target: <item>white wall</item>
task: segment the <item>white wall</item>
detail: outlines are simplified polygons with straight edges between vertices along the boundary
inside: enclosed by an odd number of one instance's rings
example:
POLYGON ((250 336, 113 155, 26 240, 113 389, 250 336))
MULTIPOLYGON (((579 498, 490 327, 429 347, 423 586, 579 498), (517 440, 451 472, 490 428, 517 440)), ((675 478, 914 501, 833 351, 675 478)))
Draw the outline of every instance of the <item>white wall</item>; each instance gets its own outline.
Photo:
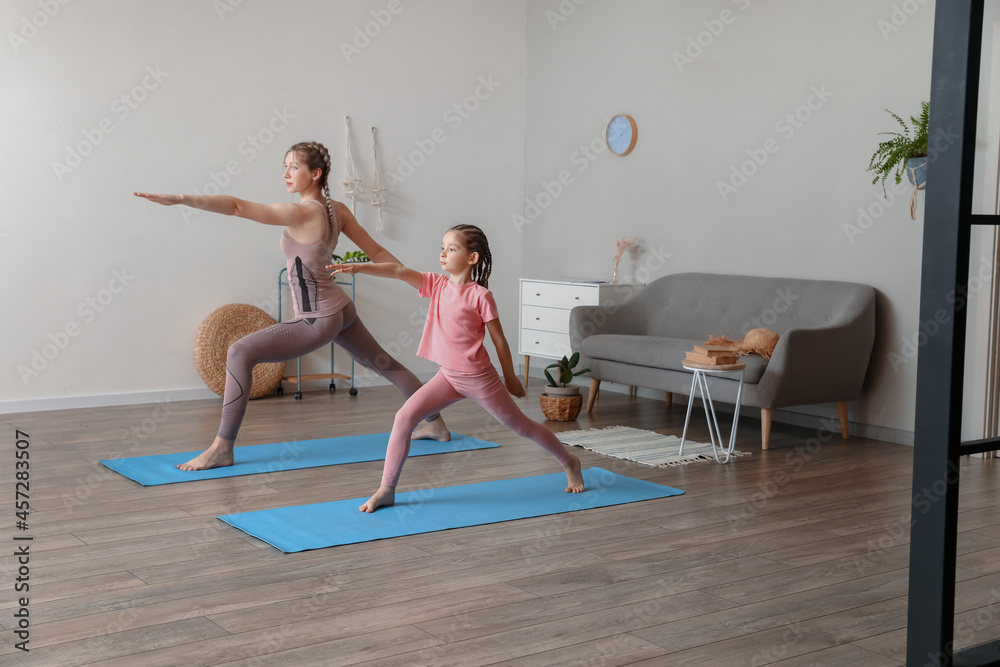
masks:
MULTIPOLYGON (((223 193, 263 202, 288 201, 280 171, 285 148, 302 139, 324 141, 334 157, 333 195, 343 198, 344 115, 351 115, 362 177, 370 183, 373 164, 370 126, 378 126, 383 170, 408 176, 391 193, 381 243, 415 269, 434 270, 441 236, 452 223, 475 222, 488 232, 496 259, 495 293, 509 330, 516 329, 516 281, 521 273, 521 239, 505 221, 522 196, 526 5, 505 0, 363 0, 284 3, 186 0, 171 2, 100 0, 67 3, 10 0, 0 10, 6 41, 0 49, 0 149, 4 155, 0 192, 6 211, 0 223, 0 279, 5 289, 0 411, 147 400, 151 392, 211 397, 195 371, 191 350, 198 324, 215 308, 232 302, 257 303, 276 316, 276 276, 285 263, 277 244, 282 231, 239 219, 157 206, 131 196, 131 191, 193 192, 220 180, 223 193), (64 170, 53 165, 67 162, 67 146, 87 154, 64 170), (119 98, 135 94, 131 109, 119 98), (400 171, 401 159, 419 167, 400 171), (455 103, 474 109, 457 114, 455 103)), ((377 338, 422 377, 435 366, 414 356, 422 324, 420 298, 406 286, 362 276, 357 299, 362 316, 377 338)), ((358 205, 358 218, 374 231, 374 208, 358 205)), ((310 367, 322 370, 325 355, 310 357, 310 367)))
MULTIPOLYGON (((0 222, 0 276, 6 288, 2 359, 9 380, 0 387, 0 411, 92 401, 118 402, 160 391, 206 395, 190 357, 196 327, 212 309, 230 302, 258 303, 270 310, 281 262, 277 230, 201 212, 190 219, 131 197, 132 189, 190 192, 204 187, 232 160, 240 170, 223 192, 264 202, 286 199, 279 173, 282 153, 295 140, 321 139, 335 156, 334 182, 343 177, 344 115, 352 116, 362 175, 372 173, 368 127, 377 125, 386 173, 411 156, 423 163, 393 191, 382 242, 406 262, 432 270, 439 236, 452 223, 471 220, 487 228, 497 260, 494 288, 512 345, 516 345, 517 277, 609 279, 615 239, 641 237, 647 249, 622 262, 623 279, 694 270, 859 281, 879 290, 879 338, 866 391, 850 415, 873 435, 904 441, 912 427, 916 364, 902 340, 917 335, 923 194, 917 221, 908 220, 906 191, 884 201, 865 170, 880 131, 894 129, 884 107, 909 116, 929 94, 933 3, 909 3, 909 16, 892 0, 806 3, 783 0, 656 1, 652 0, 401 0, 282 3, 96 0, 59 5, 58 14, 44 18, 37 0, 12 0, 0 10, 9 43, 0 49, 4 217, 0 222), (639 145, 628 158, 582 152, 587 143, 601 151, 604 124, 612 114, 631 113, 639 123, 639 145), (724 201, 718 185, 763 147, 778 148, 724 201), (500 86, 457 126, 448 111, 492 76, 500 86), (271 124, 276 109, 294 116, 252 160, 243 142, 271 124), (52 166, 89 135, 101 143, 61 180, 52 166), (372 11, 392 18, 350 61, 341 49, 374 21, 372 11), (145 82, 153 87, 127 116, 117 99, 145 82), (564 170, 572 179, 550 203, 543 195, 564 170), (419 153, 437 127, 447 139, 428 156, 419 153), (130 276, 120 294, 107 291, 116 270, 130 276), (678 66, 691 38, 704 46, 678 66), (782 118, 797 113, 808 118, 794 127, 782 118), (99 313, 85 303, 111 297, 99 313), (33 359, 45 368, 22 379, 33 359), (548 205, 535 217, 525 201, 548 205), (167 73, 158 83, 147 76, 149 68, 167 73), (104 118, 111 133, 94 135, 104 118)), ((414 356, 422 305, 407 287, 363 277, 358 296, 360 310, 376 337, 422 376, 434 367, 414 356)), ((359 204, 359 219, 373 230, 373 209, 359 204)), ((832 406, 814 406, 805 413, 832 416, 832 406)))
MULTIPOLYGON (((866 391, 850 412, 868 434, 906 442, 913 427, 916 363, 901 341, 917 334, 923 194, 917 222, 908 218, 908 191, 884 201, 865 169, 882 132, 895 126, 885 107, 905 117, 919 112, 920 102, 929 98, 934 3, 913 3, 908 16, 891 0, 821 3, 786 0, 715 0, 707 3, 633 0, 573 2, 529 2, 525 194, 531 204, 549 204, 524 230, 524 268, 528 277, 609 279, 616 240, 626 235, 642 238, 648 249, 621 267, 648 279, 684 270, 856 281, 874 286, 879 292, 878 338, 866 391), (627 112, 637 120, 639 141, 632 155, 622 158, 604 152, 589 161, 578 148, 602 134, 608 117, 627 112), (722 194, 719 188, 754 153, 759 157, 771 147, 762 166, 748 165, 746 183, 722 194), (566 170, 573 181, 550 204, 544 187, 566 170), (783 118, 799 113, 798 127, 783 118), (871 207, 874 220, 858 218, 871 207)), ((833 406, 810 406, 805 413, 833 416, 833 406)))

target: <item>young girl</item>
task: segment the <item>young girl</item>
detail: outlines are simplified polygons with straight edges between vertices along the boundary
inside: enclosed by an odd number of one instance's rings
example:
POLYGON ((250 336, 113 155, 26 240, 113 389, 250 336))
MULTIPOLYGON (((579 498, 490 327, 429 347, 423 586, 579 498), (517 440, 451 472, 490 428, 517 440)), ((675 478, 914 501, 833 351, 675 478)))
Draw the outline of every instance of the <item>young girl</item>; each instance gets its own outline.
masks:
POLYGON ((383 263, 329 265, 334 273, 365 273, 404 281, 418 289, 420 295, 431 299, 424 331, 417 354, 441 365, 438 373, 407 400, 396 415, 388 445, 385 465, 380 488, 359 510, 373 513, 378 507, 393 505, 395 488, 409 449, 410 431, 422 418, 466 397, 475 401, 506 427, 532 440, 551 453, 565 470, 568 480, 567 492, 579 493, 584 490, 580 461, 547 428, 524 415, 508 394, 523 398, 526 393, 514 370, 509 348, 502 330, 492 293, 487 288, 492 260, 486 236, 477 226, 463 224, 453 227, 444 236, 440 256, 441 267, 449 276, 432 273, 421 273, 399 264, 383 263), (505 376, 502 383, 483 345, 484 329, 489 331, 505 376))
MULTIPOLYGON (((283 176, 287 191, 300 197, 300 203, 261 204, 226 196, 133 193, 150 201, 167 206, 180 204, 216 213, 241 217, 263 224, 285 227, 280 242, 284 255, 296 318, 244 336, 229 348, 226 365, 227 375, 220 428, 211 446, 192 460, 176 466, 182 470, 199 470, 233 465, 235 440, 246 410, 251 390, 252 369, 257 363, 285 361, 308 353, 334 341, 360 363, 389 380, 408 398, 421 386, 419 379, 384 351, 358 317, 353 302, 324 268, 331 258, 340 234, 344 234, 376 262, 399 262, 396 258, 373 239, 359 224, 348 207, 329 198, 328 178, 331 166, 328 150, 318 142, 302 142, 292 146, 285 156, 283 176)), ((450 434, 440 415, 431 414, 426 427, 413 434, 414 438, 450 440, 450 434)))

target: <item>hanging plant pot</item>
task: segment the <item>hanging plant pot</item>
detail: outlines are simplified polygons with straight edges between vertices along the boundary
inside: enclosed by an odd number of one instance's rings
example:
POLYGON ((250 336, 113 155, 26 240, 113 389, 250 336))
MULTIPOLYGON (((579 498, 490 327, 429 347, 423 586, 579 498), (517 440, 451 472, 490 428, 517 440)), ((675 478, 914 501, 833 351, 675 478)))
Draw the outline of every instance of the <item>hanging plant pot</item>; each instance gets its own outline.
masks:
POLYGON ((924 189, 926 184, 926 171, 928 160, 926 156, 911 158, 907 158, 905 171, 909 181, 914 187, 911 194, 910 203, 910 214, 911 220, 915 220, 917 195, 918 191, 924 189))
POLYGON ((906 167, 905 171, 908 179, 911 184, 915 185, 917 189, 924 189, 926 181, 926 171, 928 159, 925 155, 921 157, 911 158, 907 159, 906 167))

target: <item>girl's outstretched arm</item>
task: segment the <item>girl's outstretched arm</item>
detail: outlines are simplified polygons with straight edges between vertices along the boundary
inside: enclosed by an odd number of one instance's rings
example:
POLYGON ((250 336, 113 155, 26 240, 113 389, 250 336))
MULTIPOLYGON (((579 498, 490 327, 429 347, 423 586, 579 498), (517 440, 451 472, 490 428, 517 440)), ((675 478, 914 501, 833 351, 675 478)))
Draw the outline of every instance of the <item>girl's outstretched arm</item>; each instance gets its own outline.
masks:
POLYGON ((225 195, 202 195, 162 194, 139 192, 133 192, 134 195, 162 205, 168 206, 180 204, 210 212, 246 218, 262 224, 299 228, 323 216, 322 212, 317 207, 307 207, 303 204, 287 202, 265 205, 225 195))
POLYGON ((502 329, 499 318, 486 322, 487 329, 493 342, 503 373, 505 385, 510 393, 516 397, 524 397, 526 392, 514 369, 510 349, 502 329))
POLYGON ((325 267, 332 270, 331 275, 340 274, 354 274, 363 273, 380 277, 397 279, 405 282, 418 289, 422 288, 423 276, 420 272, 410 269, 399 263, 388 262, 378 263, 363 262, 359 263, 333 264, 325 267))

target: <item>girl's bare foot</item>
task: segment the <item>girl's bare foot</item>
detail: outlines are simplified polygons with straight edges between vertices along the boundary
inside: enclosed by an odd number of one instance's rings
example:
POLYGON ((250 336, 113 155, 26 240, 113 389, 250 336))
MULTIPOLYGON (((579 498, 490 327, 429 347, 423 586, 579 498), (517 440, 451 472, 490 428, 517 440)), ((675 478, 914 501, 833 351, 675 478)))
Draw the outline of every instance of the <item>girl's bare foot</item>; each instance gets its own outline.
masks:
POLYGON ((233 441, 223 439, 217 436, 212 445, 203 453, 187 462, 176 465, 177 468, 184 471, 190 471, 205 470, 220 467, 232 466, 234 464, 233 441))
POLYGON ((443 442, 451 441, 451 434, 444 421, 443 417, 440 417, 432 422, 427 422, 425 426, 415 431, 411 434, 411 440, 426 439, 431 439, 443 442))
POLYGON ((391 506, 394 504, 394 487, 384 486, 380 486, 379 490, 367 501, 359 507, 360 512, 373 513, 377 508, 391 506))
POLYGON ((584 481, 582 475, 581 463, 578 457, 571 454, 571 462, 564 469, 567 475, 568 485, 565 491, 572 493, 579 493, 584 491, 584 481))

